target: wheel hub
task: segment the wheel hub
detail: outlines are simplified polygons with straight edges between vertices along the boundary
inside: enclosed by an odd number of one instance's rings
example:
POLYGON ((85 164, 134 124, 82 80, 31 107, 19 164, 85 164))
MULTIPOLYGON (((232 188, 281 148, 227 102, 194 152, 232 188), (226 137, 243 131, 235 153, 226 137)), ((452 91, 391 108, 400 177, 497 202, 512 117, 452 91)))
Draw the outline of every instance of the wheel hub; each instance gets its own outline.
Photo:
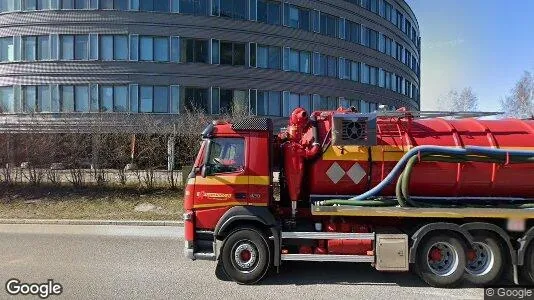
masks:
POLYGON ((441 276, 447 276, 453 273, 456 269, 458 265, 458 254, 455 248, 451 244, 444 242, 437 242, 432 245, 429 250, 427 256, 427 263, 431 271, 435 274, 441 276))
POLYGON ((473 243, 473 249, 468 252, 468 260, 466 268, 467 272, 473 275, 485 275, 493 268, 495 255, 489 246, 483 243, 473 243))
POLYGON ((258 257, 258 253, 254 245, 249 242, 241 242, 234 248, 233 255, 233 262, 240 270, 244 271, 248 271, 253 268, 256 262, 258 257))

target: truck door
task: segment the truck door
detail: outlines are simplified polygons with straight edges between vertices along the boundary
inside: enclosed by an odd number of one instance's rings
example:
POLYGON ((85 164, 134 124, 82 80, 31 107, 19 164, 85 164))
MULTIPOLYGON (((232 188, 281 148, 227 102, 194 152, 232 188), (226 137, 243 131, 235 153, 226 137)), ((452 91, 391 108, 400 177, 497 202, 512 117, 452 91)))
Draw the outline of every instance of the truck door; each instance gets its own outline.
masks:
POLYGON ((219 219, 217 216, 223 214, 229 206, 242 205, 246 205, 248 200, 249 186, 245 156, 246 142, 244 137, 216 137, 209 139, 207 146, 208 147, 205 160, 205 174, 197 173, 195 180, 195 202, 194 207, 198 214, 209 214, 210 217, 196 219, 199 220, 204 220, 206 224, 197 224, 201 228, 211 228, 214 224, 210 223, 219 219))

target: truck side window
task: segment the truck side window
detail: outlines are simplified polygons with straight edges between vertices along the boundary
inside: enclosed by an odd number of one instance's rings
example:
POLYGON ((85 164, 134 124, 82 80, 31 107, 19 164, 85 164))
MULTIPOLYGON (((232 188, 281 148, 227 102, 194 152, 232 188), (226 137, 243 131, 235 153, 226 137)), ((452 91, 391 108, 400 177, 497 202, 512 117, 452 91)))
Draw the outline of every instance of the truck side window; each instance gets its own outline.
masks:
POLYGON ((211 140, 210 147, 210 151, 207 165, 209 169, 208 173, 212 174, 219 173, 237 172, 243 170, 244 170, 244 140, 240 138, 216 138, 211 140))

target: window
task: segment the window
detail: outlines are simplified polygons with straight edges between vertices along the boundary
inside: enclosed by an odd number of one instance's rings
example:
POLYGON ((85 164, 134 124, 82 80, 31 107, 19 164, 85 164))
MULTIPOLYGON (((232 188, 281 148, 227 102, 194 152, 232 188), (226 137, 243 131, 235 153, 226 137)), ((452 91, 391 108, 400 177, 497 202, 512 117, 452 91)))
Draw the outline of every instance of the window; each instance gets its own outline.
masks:
POLYGON ((281 93, 274 91, 257 91, 257 115, 264 116, 281 116, 281 93))
POLYGON ((49 86, 45 85, 40 85, 42 86, 37 86, 37 96, 36 111, 41 112, 50 112, 51 110, 51 97, 50 90, 49 86))
POLYGON ((72 59, 81 60, 87 60, 89 55, 88 50, 89 50, 88 39, 88 35, 62 35, 60 38, 60 45, 61 59, 66 60, 74 60, 72 59))
POLYGON ((10 62, 14 60, 14 48, 13 37, 2 37, 4 38, 0 38, 0 61, 4 62, 8 61, 10 62))
POLYGON ((338 58, 332 56, 324 55, 316 53, 314 56, 314 75, 334 77, 338 77, 338 58))
POLYGON ((257 18, 258 22, 261 22, 276 25, 281 25, 281 6, 280 2, 275 1, 263 0, 258 0, 257 7, 257 18))
POLYGON ((396 16, 397 16, 395 25, 400 29, 402 30, 403 28, 403 16, 402 12, 401 12, 398 10, 396 10, 396 16))
POLYGON ((74 110, 74 86, 61 86, 61 91, 60 104, 61 112, 73 112, 74 110))
POLYGON ((34 36, 28 36, 26 37, 22 37, 22 60, 27 61, 35 61, 37 58, 37 44, 36 37, 34 36))
POLYGON ((167 86, 154 86, 154 91, 153 112, 158 113, 169 113, 169 87, 167 86))
POLYGON ((227 65, 245 65, 245 43, 220 42, 220 64, 227 65))
POLYGON ((329 36, 333 37, 337 37, 338 35, 339 18, 323 13, 322 12, 320 16, 321 20, 320 33, 329 36))
POLYGON ((100 91, 100 112, 128 112, 128 86, 124 85, 124 86, 120 85, 118 86, 101 86, 100 91))
POLYGON ((368 84, 370 83, 370 67, 367 65, 366 64, 362 64, 361 69, 361 83, 368 84))
POLYGON ((293 49, 287 48, 287 54, 289 58, 289 66, 288 70, 296 72, 309 73, 311 72, 311 53, 307 51, 301 51, 293 49))
POLYGON ((391 22, 393 22, 393 8, 391 4, 384 0, 384 11, 385 9, 384 18, 387 20, 391 22))
POLYGON ((100 8, 103 9, 110 9, 123 10, 127 10, 128 8, 128 0, 100 0, 100 8))
POLYGON ((225 17, 237 19, 247 19, 248 4, 248 0, 220 0, 220 14, 215 13, 215 15, 220 15, 221 17, 225 17))
POLYGON ((361 33, 361 25, 357 23, 350 21, 346 20, 345 29, 345 40, 355 43, 360 43, 361 37, 360 39, 361 33))
POLYGON ((154 59, 153 50, 153 37, 145 36, 141 36, 139 37, 140 43, 140 47, 139 45, 140 51, 140 60, 147 61, 151 61, 154 59))
POLYGON ((400 61, 402 61, 404 60, 403 56, 404 58, 403 52, 404 52, 403 50, 404 48, 401 44, 397 43, 396 44, 396 59, 400 61))
POLYGON ((0 12, 10 12, 15 11, 15 1, 19 1, 17 0, 3 0, 5 1, 0 1, 0 12))
POLYGON ((385 53, 388 55, 393 56, 393 40, 390 38, 386 36, 384 36, 385 49, 385 53))
POLYGON ((272 46, 258 45, 257 48, 257 67, 260 68, 281 69, 281 47, 272 46))
POLYGON ((37 51, 38 51, 37 55, 37 59, 40 60, 46 60, 50 59, 50 47, 49 36, 38 36, 37 39, 37 51))
POLYGON ((378 0, 370 0, 370 6, 369 10, 377 14, 379 13, 378 8, 378 0))
POLYGON ((309 31, 311 30, 310 25, 310 12, 309 10, 285 3, 285 25, 295 28, 304 30, 309 31))
POLYGON ((75 9, 88 9, 89 7, 89 0, 75 0, 74 3, 75 9))
POLYGON ((61 8, 64 9, 74 9, 74 0, 61 0, 61 8))
POLYGON ((370 66, 369 68, 370 74, 369 72, 370 78, 370 82, 368 82, 372 85, 378 85, 378 68, 370 66))
POLYGON ((285 93, 287 98, 286 101, 286 106, 284 110, 284 115, 290 116, 288 115, 295 109, 299 107, 303 108, 310 113, 311 109, 311 102, 310 95, 302 95, 294 93, 285 93))
POLYGON ((74 59, 77 60, 87 60, 88 58, 88 36, 86 35, 76 35, 75 38, 75 49, 74 47, 75 52, 74 59))
POLYGON ((321 111, 328 110, 336 110, 337 108, 337 99, 334 97, 326 97, 318 95, 314 95, 313 98, 313 110, 317 110, 321 111))
POLYGON ((208 170, 208 174, 236 172, 242 171, 244 168, 244 157, 245 153, 244 149, 244 140, 240 138, 216 138, 211 140, 210 145, 208 161, 206 165, 208 170))
POLYGON ((211 0, 180 0, 179 4, 180 8, 180 13, 186 14, 201 15, 205 15, 203 16, 209 15, 208 9, 209 5, 207 2, 211 0))
POLYGON ((181 62, 204 63, 209 63, 209 58, 208 56, 209 50, 208 40, 200 40, 189 38, 180 38, 181 48, 181 62))
POLYGON ((165 62, 169 61, 169 38, 167 37, 154 37, 154 61, 161 62, 165 62))
POLYGON ((359 100, 343 98, 341 98, 340 101, 340 106, 346 109, 353 107, 359 111, 361 111, 361 105, 359 100))
POLYGON ((405 18, 405 23, 404 30, 403 30, 406 35, 411 38, 410 36, 412 32, 412 29, 411 22, 406 19, 405 18))
POLYGON ((147 11, 164 12, 168 12, 170 11, 169 2, 168 0, 139 0, 139 10, 142 11, 147 11))
POLYGON ((1 87, 0 88, 0 113, 13 113, 15 108, 14 105, 14 98, 13 87, 11 86, 3 86, 1 87))
POLYGON ((74 93, 75 107, 74 107, 76 112, 88 112, 89 110, 89 90, 88 86, 75 86, 74 93))
POLYGON ((100 58, 105 61, 116 60, 128 60, 128 35, 100 35, 100 58))
POLYGON ((220 89, 219 99, 213 99, 215 100, 212 104, 212 113, 218 114, 231 113, 243 113, 248 115, 248 91, 242 90, 238 90, 220 89), (214 107, 216 106, 215 102, 219 102, 219 107, 214 107))
POLYGON ((113 86, 101 86, 100 91, 100 111, 103 112, 112 112, 113 110, 113 86))
POLYGON ((153 108, 153 86, 141 86, 140 89, 140 97, 139 112, 152 112, 153 108))
POLYGON ((26 61, 45 60, 50 58, 50 50, 48 42, 48 36, 42 36, 38 37, 32 36, 22 37, 22 60, 26 61))
POLYGON ((180 93, 181 97, 182 97, 181 101, 184 105, 186 109, 191 110, 195 110, 199 109, 207 113, 209 105, 209 93, 208 89, 203 88, 189 87, 183 87, 183 93, 180 93))
POLYGON ((23 112, 31 113, 36 111, 36 105, 37 91, 36 86, 23 86, 22 88, 23 112))

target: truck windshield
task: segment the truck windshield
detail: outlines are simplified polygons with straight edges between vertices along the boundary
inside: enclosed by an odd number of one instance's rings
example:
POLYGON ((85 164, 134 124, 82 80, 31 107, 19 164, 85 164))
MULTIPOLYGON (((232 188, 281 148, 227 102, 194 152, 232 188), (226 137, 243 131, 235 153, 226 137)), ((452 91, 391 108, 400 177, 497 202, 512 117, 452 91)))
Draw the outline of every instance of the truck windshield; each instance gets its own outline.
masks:
POLYGON ((215 138, 211 140, 210 146, 209 157, 207 162, 207 166, 210 174, 220 173, 237 172, 244 169, 244 140, 240 138, 215 138))

